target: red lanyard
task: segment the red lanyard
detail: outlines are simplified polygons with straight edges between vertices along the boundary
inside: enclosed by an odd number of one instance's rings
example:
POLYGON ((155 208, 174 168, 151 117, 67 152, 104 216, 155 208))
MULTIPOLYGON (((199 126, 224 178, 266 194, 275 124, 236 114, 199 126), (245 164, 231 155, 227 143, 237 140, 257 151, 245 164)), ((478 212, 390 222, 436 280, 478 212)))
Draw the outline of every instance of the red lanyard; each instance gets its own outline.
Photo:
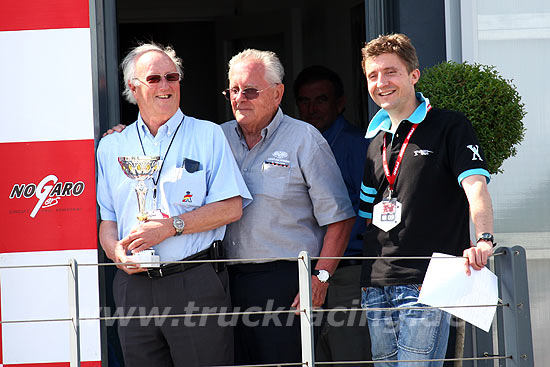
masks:
POLYGON ((390 193, 390 199, 394 189, 394 185, 400 166, 404 153, 409 143, 411 137, 419 124, 413 124, 410 130, 403 143, 396 161, 393 171, 391 175, 390 174, 389 168, 387 160, 386 137, 387 132, 384 134, 383 157, 383 167, 385 175, 389 183, 390 193))

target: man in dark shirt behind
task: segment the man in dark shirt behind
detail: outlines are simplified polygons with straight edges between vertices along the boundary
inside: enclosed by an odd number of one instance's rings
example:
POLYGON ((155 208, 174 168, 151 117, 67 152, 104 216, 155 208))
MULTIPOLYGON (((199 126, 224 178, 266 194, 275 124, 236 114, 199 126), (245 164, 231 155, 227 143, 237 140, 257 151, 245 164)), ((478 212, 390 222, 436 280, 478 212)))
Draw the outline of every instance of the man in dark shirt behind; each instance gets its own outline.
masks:
MULTIPOLYGON (((316 127, 328 142, 340 169, 354 209, 356 213, 360 202, 359 195, 368 143, 363 132, 348 122, 343 115, 345 100, 343 84, 339 76, 333 71, 323 66, 313 65, 300 72, 294 83, 294 92, 301 119, 316 127)), ((370 360, 370 339, 367 327, 360 325, 361 312, 339 312, 329 314, 324 323, 316 348, 316 359, 320 361, 335 361, 370 360)), ((325 304, 327 308, 347 308, 358 307, 360 303, 360 282, 361 260, 342 259, 335 273, 330 279, 330 283, 325 304)), ((355 222, 344 256, 350 257, 362 256, 362 239, 365 228, 365 221, 360 219, 355 222)))

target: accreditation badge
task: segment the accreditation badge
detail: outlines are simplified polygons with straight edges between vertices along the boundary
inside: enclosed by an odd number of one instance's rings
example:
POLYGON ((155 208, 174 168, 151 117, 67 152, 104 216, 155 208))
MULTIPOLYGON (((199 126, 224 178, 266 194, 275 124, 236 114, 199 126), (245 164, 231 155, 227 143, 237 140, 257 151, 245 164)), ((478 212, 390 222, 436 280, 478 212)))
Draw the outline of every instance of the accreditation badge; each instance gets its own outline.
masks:
POLYGON ((372 223, 379 228, 386 232, 392 229, 396 226, 401 222, 401 211, 402 205, 394 198, 391 199, 387 198, 374 206, 373 211, 372 223))

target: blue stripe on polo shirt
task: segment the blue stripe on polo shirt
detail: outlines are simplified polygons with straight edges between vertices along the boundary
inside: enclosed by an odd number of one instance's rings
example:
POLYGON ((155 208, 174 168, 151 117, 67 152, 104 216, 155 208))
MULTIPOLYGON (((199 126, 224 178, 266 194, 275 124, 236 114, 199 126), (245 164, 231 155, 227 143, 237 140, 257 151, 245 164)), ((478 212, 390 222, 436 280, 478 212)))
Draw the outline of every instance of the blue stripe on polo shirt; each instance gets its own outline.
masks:
POLYGON ((467 170, 461 173, 458 177, 458 182, 461 188, 462 186, 462 181, 466 178, 473 175, 481 175, 486 177, 487 183, 491 182, 490 181, 490 175, 488 171, 482 168, 476 168, 478 169, 473 169, 467 170))
POLYGON ((370 219, 372 219, 372 213, 365 212, 361 210, 358 210, 358 215, 363 218, 370 219))
POLYGON ((362 183, 361 185, 361 189, 365 194, 372 195, 376 195, 377 191, 375 188, 367 187, 362 183))
POLYGON ((375 197, 373 196, 368 196, 366 195, 362 192, 360 192, 360 199, 365 202, 369 203, 373 203, 375 197))

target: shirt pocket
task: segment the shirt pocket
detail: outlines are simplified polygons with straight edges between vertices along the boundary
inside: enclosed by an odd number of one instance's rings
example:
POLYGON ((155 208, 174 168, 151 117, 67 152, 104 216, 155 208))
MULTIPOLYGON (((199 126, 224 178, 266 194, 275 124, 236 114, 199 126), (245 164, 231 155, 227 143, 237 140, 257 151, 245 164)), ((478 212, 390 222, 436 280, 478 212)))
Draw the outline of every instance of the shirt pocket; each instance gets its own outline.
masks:
POLYGON ((165 191, 166 199, 170 206, 176 207, 179 213, 190 211, 204 205, 207 192, 206 177, 205 170, 196 171, 192 173, 188 172, 185 168, 175 168, 170 171, 163 185, 165 191))
POLYGON ((290 165, 278 165, 266 162, 263 162, 261 168, 262 184, 260 193, 272 198, 279 199, 283 198, 288 188, 291 169, 290 165))

